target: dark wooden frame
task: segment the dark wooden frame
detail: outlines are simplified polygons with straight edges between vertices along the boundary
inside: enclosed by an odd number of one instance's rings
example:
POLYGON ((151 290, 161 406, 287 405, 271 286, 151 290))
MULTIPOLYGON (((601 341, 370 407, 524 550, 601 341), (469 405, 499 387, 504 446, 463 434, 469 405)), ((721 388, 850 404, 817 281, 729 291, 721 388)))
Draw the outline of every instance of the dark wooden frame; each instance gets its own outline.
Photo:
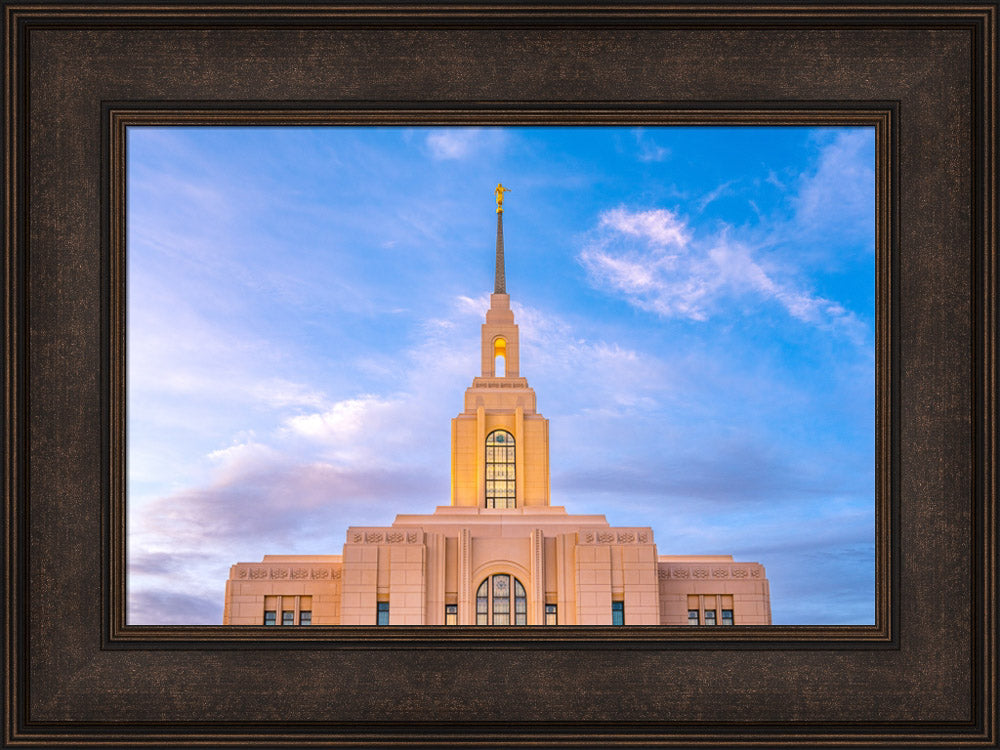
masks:
POLYGON ((5 480, 4 741, 12 746, 200 744, 503 745, 993 745, 996 741, 996 337, 996 4, 599 5, 128 4, 4 3, 5 165, 5 480), (868 123, 878 136, 877 613, 875 627, 727 628, 712 636, 685 628, 382 628, 308 629, 132 627, 124 625, 123 443, 123 133, 130 122, 225 123, 284 123, 868 123))

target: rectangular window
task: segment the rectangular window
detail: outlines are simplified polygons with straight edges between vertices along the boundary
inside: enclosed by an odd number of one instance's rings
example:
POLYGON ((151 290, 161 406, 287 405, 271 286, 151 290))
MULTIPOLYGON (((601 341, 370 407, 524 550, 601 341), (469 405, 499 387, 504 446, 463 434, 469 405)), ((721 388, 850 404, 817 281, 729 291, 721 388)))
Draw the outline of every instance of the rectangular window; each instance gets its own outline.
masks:
POLYGON ((389 602, 377 602, 377 625, 381 626, 385 625, 389 625, 389 602))
POLYGON ((688 609, 688 625, 700 625, 700 621, 699 610, 695 609, 688 609))
POLYGON ((612 601, 612 625, 624 625, 624 601, 612 601))
POLYGON ((733 610, 729 609, 723 609, 721 615, 722 613, 722 625, 734 625, 733 610))
POLYGON ((717 624, 716 621, 716 610, 705 610, 705 624, 713 626, 717 624))
POLYGON ((276 611, 272 610, 268 610, 264 612, 264 625, 272 626, 276 625, 276 611))
POLYGON ((557 612, 557 604, 545 604, 545 625, 558 625, 557 612))
POLYGON ((294 611, 288 610, 282 610, 282 626, 289 626, 294 625, 294 611))
POLYGON ((457 625, 457 604, 445 604, 445 625, 457 625))
POLYGON ((299 620, 299 624, 306 626, 311 625, 311 611, 307 610, 302 610, 304 611, 300 611, 299 620))

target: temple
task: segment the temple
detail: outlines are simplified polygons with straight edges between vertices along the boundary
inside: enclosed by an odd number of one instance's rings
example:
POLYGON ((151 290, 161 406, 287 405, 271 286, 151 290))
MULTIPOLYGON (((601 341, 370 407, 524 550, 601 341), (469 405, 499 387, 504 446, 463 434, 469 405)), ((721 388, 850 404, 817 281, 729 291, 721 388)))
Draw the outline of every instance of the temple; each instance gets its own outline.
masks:
POLYGON ((659 555, 651 527, 614 527, 601 515, 577 515, 550 504, 549 421, 537 411, 536 394, 521 373, 518 331, 506 289, 503 232, 503 185, 497 185, 496 281, 481 333, 481 372, 465 392, 463 409, 451 423, 451 505, 437 507, 433 513, 398 515, 389 527, 349 527, 341 554, 320 556, 265 555, 262 561, 233 564, 225 590, 224 625, 436 625, 550 626, 565 625, 767 625, 771 623, 769 588, 762 564, 736 561, 729 555, 659 555))

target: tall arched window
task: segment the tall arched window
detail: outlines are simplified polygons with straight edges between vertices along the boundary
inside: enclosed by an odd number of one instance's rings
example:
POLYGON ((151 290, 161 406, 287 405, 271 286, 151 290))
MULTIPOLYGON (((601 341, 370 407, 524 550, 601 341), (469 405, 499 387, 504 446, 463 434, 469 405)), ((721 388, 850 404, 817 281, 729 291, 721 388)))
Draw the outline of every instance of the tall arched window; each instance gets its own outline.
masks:
POLYGON ((488 435, 486 442, 486 458, 485 462, 486 474, 486 489, 485 508, 516 508, 515 475, 515 442, 512 434, 504 430, 495 430, 488 435))
POLYGON ((477 590, 476 601, 476 625, 512 625, 512 612, 514 625, 526 625, 526 590, 518 579, 508 574, 495 574, 484 579, 477 590), (513 597, 513 609, 510 604, 513 597), (511 590, 513 582, 513 596, 511 590))
POLYGON ((499 337, 494 340, 494 375, 497 377, 504 377, 506 374, 506 339, 499 337))

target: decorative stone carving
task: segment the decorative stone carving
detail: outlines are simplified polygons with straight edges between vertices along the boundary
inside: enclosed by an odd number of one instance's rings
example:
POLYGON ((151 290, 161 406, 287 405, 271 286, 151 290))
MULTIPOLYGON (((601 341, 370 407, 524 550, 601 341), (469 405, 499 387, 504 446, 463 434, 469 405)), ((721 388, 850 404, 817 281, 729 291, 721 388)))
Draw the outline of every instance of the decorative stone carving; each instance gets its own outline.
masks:
POLYGON ((330 573, 329 569, 325 568, 313 568, 311 572, 312 579, 325 579, 329 577, 330 573))
POLYGON ((760 578, 761 576, 761 572, 760 568, 752 568, 751 573, 752 577, 756 578, 760 578))
MULTIPOLYGON (((334 569, 332 572, 332 578, 336 580, 341 578, 341 569, 334 569)), ((324 578, 326 575, 329 571, 324 570, 324 578)))
POLYGON ((309 568, 293 568, 291 571, 291 578, 296 580, 308 578, 309 576, 309 568))
POLYGON ((618 543, 633 543, 635 540, 635 534, 631 532, 623 532, 618 534, 618 543))
POLYGON ((586 532, 582 534, 583 538, 583 541, 587 543, 594 543, 594 536, 593 532, 586 532))
POLYGON ((597 538, 600 543, 608 544, 613 542, 615 537, 613 533, 607 532, 598 532, 597 538))
POLYGON ((673 568, 670 575, 674 578, 686 579, 690 577, 690 570, 687 568, 673 568))
POLYGON ((287 568, 270 568, 270 577, 273 579, 288 579, 289 572, 287 568))
POLYGON ((359 543, 363 542, 364 537, 361 532, 355 531, 351 536, 351 541, 354 543, 359 543))
POLYGON ((734 568, 731 573, 733 578, 746 578, 748 574, 747 568, 734 568))
POLYGON ((393 532, 389 532, 386 536, 386 541, 389 543, 402 543, 405 539, 403 532, 397 531, 393 532))
POLYGON ((668 569, 664 568, 658 568, 658 576, 659 580, 664 580, 669 579, 670 575, 668 569))
POLYGON ((264 568, 252 568, 249 573, 251 579, 262 579, 268 577, 268 570, 264 568))
POLYGON ((412 544, 418 542, 418 533, 415 531, 408 531, 407 534, 407 542, 412 544))
POLYGON ((693 576, 700 579, 707 578, 709 574, 708 569, 704 568, 695 568, 693 571, 693 576))
POLYGON ((244 579, 248 577, 248 570, 242 567, 237 569, 237 577, 244 579))
POLYGON ((365 543, 381 543, 383 540, 383 534, 380 532, 368 532, 365 537, 365 543))
POLYGON ((649 542, 649 534, 644 531, 638 533, 638 543, 645 544, 649 542))
POLYGON ((728 578, 728 570, 725 568, 716 568, 712 570, 712 576, 715 578, 728 578))

